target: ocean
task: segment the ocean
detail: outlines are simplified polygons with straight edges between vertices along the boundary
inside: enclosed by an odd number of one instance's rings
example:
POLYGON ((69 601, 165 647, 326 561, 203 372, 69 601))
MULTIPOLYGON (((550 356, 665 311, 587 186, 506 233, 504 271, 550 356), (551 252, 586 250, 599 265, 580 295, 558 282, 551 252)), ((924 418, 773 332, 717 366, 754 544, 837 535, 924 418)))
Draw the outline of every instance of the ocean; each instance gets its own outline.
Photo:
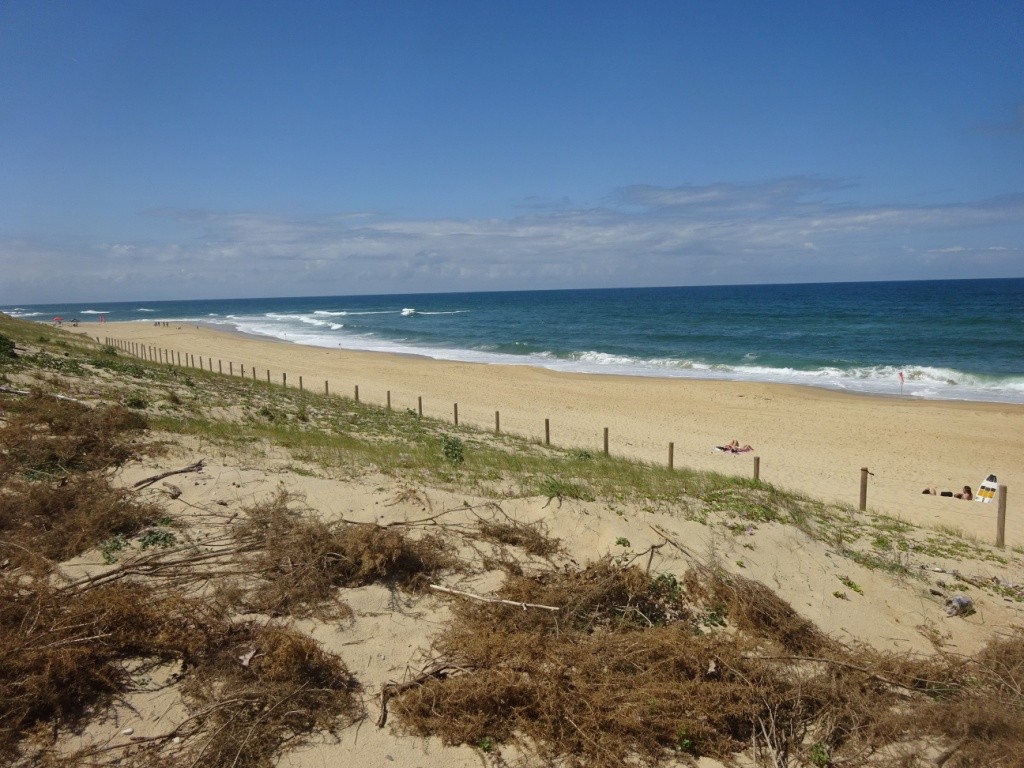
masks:
POLYGON ((535 366, 565 371, 679 378, 725 379, 800 384, 849 391, 920 398, 1024 403, 1024 278, 1001 279, 643 288, 171 301, 33 305, 0 307, 4 313, 41 322, 78 320, 94 336, 100 335, 99 320, 204 324, 304 345, 413 354, 439 359, 535 366))

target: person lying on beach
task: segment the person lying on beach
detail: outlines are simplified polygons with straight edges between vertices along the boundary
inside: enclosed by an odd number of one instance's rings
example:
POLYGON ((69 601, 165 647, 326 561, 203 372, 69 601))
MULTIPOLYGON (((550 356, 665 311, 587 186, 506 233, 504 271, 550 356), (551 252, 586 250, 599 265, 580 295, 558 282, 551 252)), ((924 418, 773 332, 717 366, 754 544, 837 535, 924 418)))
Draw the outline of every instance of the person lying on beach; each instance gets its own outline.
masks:
POLYGON ((945 491, 937 493, 935 487, 925 488, 922 492, 923 494, 938 495, 945 497, 953 497, 958 499, 969 500, 973 500, 973 492, 970 486, 965 485, 961 492, 955 493, 951 491, 945 491))
POLYGON ((749 452, 754 450, 752 446, 748 444, 741 446, 740 445, 739 441, 734 439, 725 445, 721 446, 716 446, 717 449, 724 452, 735 453, 742 453, 749 452))

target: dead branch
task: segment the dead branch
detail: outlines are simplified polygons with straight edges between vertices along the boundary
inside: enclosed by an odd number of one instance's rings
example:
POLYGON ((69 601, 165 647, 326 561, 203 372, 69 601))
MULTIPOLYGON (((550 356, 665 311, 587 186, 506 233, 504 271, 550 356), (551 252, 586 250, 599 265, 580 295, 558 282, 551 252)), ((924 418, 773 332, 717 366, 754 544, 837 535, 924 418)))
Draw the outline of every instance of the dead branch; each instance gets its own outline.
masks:
POLYGON ((438 585, 430 584, 430 589, 452 595, 459 596, 483 602, 508 605, 525 609, 530 608, 540 609, 555 612, 561 611, 560 607, 538 604, 521 602, 504 599, 478 595, 468 592, 449 588, 438 585))
POLYGON ((700 561, 698 557, 668 534, 661 526, 650 524, 649 527, 665 540, 665 542, 671 545, 687 558, 691 566, 704 573, 713 573, 714 570, 700 561))
MULTIPOLYGON (((72 402, 85 406, 92 407, 92 403, 63 395, 52 393, 39 392, 38 394, 60 400, 72 402)), ((0 393, 11 394, 21 396, 30 396, 36 393, 32 391, 26 390, 19 390, 7 387, 0 386, 0 393)))
POLYGON ((159 551, 124 564, 102 574, 85 576, 60 588, 60 592, 91 589, 133 575, 155 576, 166 570, 171 570, 175 576, 184 576, 187 567, 218 560, 222 558, 235 556, 255 549, 254 545, 222 548, 199 553, 195 553, 195 544, 165 551, 159 551), (190 550, 193 554, 170 560, 171 555, 177 554, 190 550))
POLYGON ((405 691, 423 684, 430 679, 441 679, 445 677, 452 671, 460 671, 458 668, 444 662, 440 661, 429 666, 414 679, 401 683, 393 682, 386 684, 381 691, 381 712, 376 722, 377 728, 382 728, 386 725, 388 714, 387 707, 389 699, 405 691))
POLYGON ((162 479, 173 475, 185 473, 202 471, 204 467, 204 459, 201 459, 196 462, 183 468, 169 471, 146 478, 135 483, 132 487, 135 489, 140 489, 148 486, 162 479))
MULTIPOLYGON (((872 679, 885 684, 915 693, 920 693, 920 689, 879 675, 864 667, 840 660, 820 657, 798 656, 779 656, 745 655, 741 658, 756 660, 769 661, 798 661, 829 664, 863 673, 872 679)), ((919 682, 935 685, 940 685, 937 681, 922 680, 919 682)))
POLYGON ((350 520, 342 518, 342 522, 349 525, 354 525, 371 526, 376 528, 385 529, 393 527, 410 527, 422 525, 440 525, 435 521, 455 510, 446 510, 439 513, 427 517, 414 520, 394 521, 382 524, 371 521, 370 522, 362 521, 350 520))

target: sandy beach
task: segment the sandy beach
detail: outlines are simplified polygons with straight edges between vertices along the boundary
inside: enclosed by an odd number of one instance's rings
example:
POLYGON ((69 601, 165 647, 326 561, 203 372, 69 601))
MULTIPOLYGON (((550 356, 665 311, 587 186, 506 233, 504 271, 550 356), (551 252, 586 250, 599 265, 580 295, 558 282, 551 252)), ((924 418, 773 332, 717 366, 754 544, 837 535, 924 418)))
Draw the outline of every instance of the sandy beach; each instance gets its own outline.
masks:
POLYGON ((601 452, 607 428, 610 453, 666 465, 672 442, 674 465, 751 476, 756 455, 762 480, 826 500, 858 505, 862 466, 869 469, 868 507, 918 524, 955 527, 985 543, 995 541, 997 506, 922 494, 924 487, 957 491, 965 484, 975 488, 990 473, 1008 487, 1006 545, 1024 545, 1024 525, 1018 500, 1024 485, 1024 406, 870 396, 803 387, 738 382, 569 374, 528 367, 458 363, 406 356, 301 346, 196 326, 113 323, 85 328, 89 336, 121 340, 167 351, 206 368, 261 378, 297 387, 343 395, 382 405, 389 399, 394 409, 422 409, 425 416, 453 421, 457 404, 459 423, 493 431, 498 411, 501 430, 544 441, 547 419, 552 444, 601 452), (753 446, 755 451, 732 456, 714 448, 733 439, 753 446))

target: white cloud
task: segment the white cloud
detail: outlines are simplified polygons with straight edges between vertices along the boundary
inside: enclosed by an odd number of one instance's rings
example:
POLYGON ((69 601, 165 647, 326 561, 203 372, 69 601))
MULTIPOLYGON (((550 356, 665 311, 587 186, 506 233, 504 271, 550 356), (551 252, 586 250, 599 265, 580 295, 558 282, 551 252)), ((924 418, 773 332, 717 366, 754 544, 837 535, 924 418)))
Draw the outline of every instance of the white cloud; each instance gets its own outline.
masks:
POLYGON ((147 214, 172 221, 181 235, 172 243, 127 240, 70 247, 28 239, 0 241, 0 263, 4 273, 0 301, 21 301, 292 295, 672 284, 728 283, 975 276, 972 259, 996 276, 1019 274, 1021 246, 971 245, 988 227, 997 227, 1004 242, 1008 230, 1024 241, 1024 195, 948 205, 859 205, 830 202, 829 195, 851 187, 841 180, 791 178, 750 185, 723 184, 666 188, 640 184, 618 190, 603 206, 536 208, 510 219, 397 219, 361 212, 316 217, 240 212, 162 210, 147 214), (959 256, 956 263, 935 260, 942 254, 959 256))

